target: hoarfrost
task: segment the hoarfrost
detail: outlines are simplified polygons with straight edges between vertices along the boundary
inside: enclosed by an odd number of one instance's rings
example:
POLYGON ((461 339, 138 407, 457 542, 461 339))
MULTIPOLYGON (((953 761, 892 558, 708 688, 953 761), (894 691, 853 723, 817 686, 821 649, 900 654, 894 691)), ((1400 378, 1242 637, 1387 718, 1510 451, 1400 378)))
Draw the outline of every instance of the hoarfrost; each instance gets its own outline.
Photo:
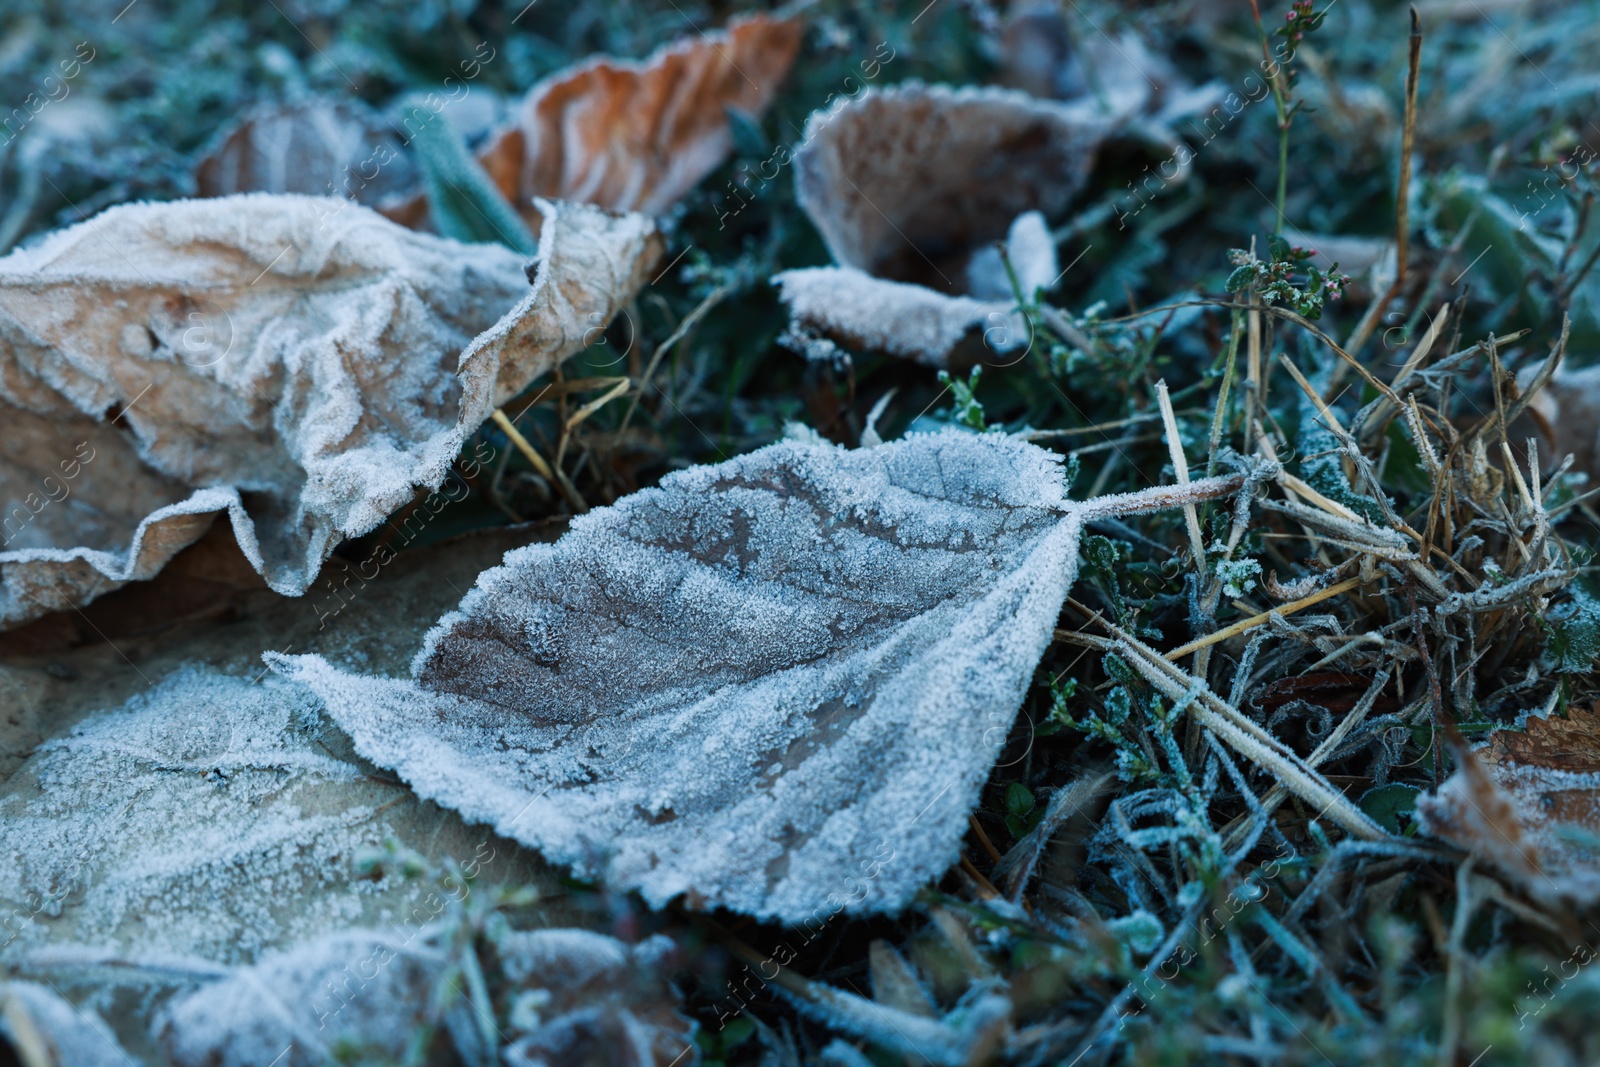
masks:
POLYGON ((185 668, 115 710, 93 714, 61 738, 44 743, 0 791, 0 895, 10 914, 0 959, 14 968, 35 971, 76 945, 90 951, 83 959, 113 958, 128 962, 178 958, 226 963, 248 960, 269 948, 360 922, 389 923, 407 931, 438 914, 425 905, 429 885, 359 877, 358 855, 391 839, 483 869, 485 882, 537 877, 509 848, 360 764, 330 754, 344 740, 326 726, 310 695, 268 674, 257 683, 202 668, 185 668))
POLYGON ((340 932, 278 953, 172 1002, 156 1022, 156 1036, 165 1053, 180 1067, 311 1067, 337 1061, 334 1054, 361 1053, 360 1062, 402 1062, 417 1031, 439 1021, 433 990, 443 976, 449 959, 443 949, 428 939, 405 943, 369 930, 340 932))
POLYGON ((573 352, 642 285, 660 247, 653 225, 641 216, 614 216, 583 205, 539 204, 547 219, 531 289, 521 256, 498 246, 468 245, 408 231, 349 201, 260 194, 116 208, 0 260, 0 415, 8 429, 0 448, 0 627, 80 604, 130 581, 149 578, 225 512, 244 555, 278 593, 301 595, 338 541, 370 531, 421 487, 436 488, 463 442, 497 404, 573 352))
MULTIPOLYGON (((944 433, 853 451, 790 440, 714 467, 694 468, 576 521, 560 542, 514 550, 430 633, 406 680, 344 674, 316 656, 268 656, 280 671, 312 687, 364 756, 399 772, 417 791, 614 887, 637 889, 655 906, 677 897, 795 923, 836 912, 893 912, 956 859, 969 811, 1008 731, 1076 572, 1078 534, 1085 517, 1172 505, 1182 493, 1167 489, 1081 504, 1065 502, 1059 457, 1005 435, 944 433)), ((1194 483, 1187 493, 1226 493, 1237 481, 1194 483)))

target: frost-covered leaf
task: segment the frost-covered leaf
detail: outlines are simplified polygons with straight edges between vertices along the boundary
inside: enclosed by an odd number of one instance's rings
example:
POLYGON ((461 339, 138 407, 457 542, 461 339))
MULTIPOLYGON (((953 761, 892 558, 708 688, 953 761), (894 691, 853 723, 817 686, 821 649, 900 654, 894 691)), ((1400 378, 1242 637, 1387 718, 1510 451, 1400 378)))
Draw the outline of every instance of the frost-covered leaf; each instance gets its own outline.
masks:
POLYGON ((358 857, 390 839, 472 867, 487 882, 534 879, 537 873, 504 842, 468 828, 457 818, 352 758, 332 754, 343 744, 307 693, 269 674, 259 680, 191 667, 176 672, 119 708, 89 716, 64 736, 41 745, 0 793, 0 898, 9 914, 0 961, 29 970, 109 958, 138 962, 183 959, 228 963, 250 960, 266 949, 362 922, 395 924, 401 935, 439 915, 437 885, 360 877, 358 857))
MULTIPOLYGON (((405 943, 379 930, 353 930, 318 939, 272 955, 171 1003, 157 1022, 158 1042, 178 1067, 321 1067, 334 1052, 361 1053, 360 1062, 395 1062, 416 1051, 417 1035, 438 1030, 428 1063, 446 1055, 450 1040, 478 1022, 464 999, 464 984, 449 973, 449 956, 436 933, 405 943)), ((677 1014, 678 1001, 667 985, 664 967, 672 952, 671 942, 658 935, 634 946, 585 930, 555 929, 503 934, 497 944, 499 972, 509 991, 488 1022, 504 1045, 500 1060, 510 1067, 544 1067, 601 1062, 622 1067, 664 1067, 681 1062, 692 1047, 692 1025, 677 1014)))
POLYGON ((347 198, 376 209, 401 201, 417 182, 419 174, 400 135, 387 122, 357 101, 319 100, 260 107, 226 131, 195 167, 195 188, 200 197, 216 197, 248 192, 289 193, 347 198))
MULTIPOLYGON (((949 432, 856 451, 791 440, 713 467, 692 469, 576 521, 561 542, 513 551, 431 632, 408 680, 351 675, 314 656, 270 657, 270 663, 315 690, 364 755, 399 772, 416 790, 615 887, 637 889, 655 905, 676 897, 794 922, 824 913, 894 911, 955 860, 972 804, 1005 738, 1076 571, 1079 530, 1086 515, 1171 506, 1172 489, 1080 504, 1065 502, 1059 457, 1004 435, 949 432)), ((1190 491, 1217 494, 1228 487, 1211 481, 1190 491)))
POLYGON ((914 281, 948 291, 963 274, 966 258, 982 245, 1004 239, 1017 216, 1034 209, 1050 216, 1060 213, 1084 183, 1111 122, 1093 107, 1041 101, 1011 90, 932 86, 909 82, 883 90, 869 89, 837 110, 814 113, 808 121, 802 147, 795 154, 797 196, 837 262, 883 277, 914 281))
POLYGON ((0 261, 0 415, 8 429, 0 443, 0 627, 85 602, 125 582, 149 577, 226 512, 242 551, 279 593, 303 594, 338 541, 367 532, 421 488, 436 488, 466 438, 498 404, 577 349, 641 286, 660 247, 653 225, 641 216, 612 216, 588 206, 540 203, 548 219, 530 287, 523 259, 505 248, 459 243, 408 231, 349 201, 260 194, 116 208, 0 261))
POLYGON ((913 82, 883 90, 869 90, 841 108, 812 114, 795 159, 798 198, 832 252, 837 267, 788 271, 774 278, 796 324, 847 345, 883 351, 936 366, 948 366, 964 342, 981 343, 996 354, 1023 348, 1031 342, 1025 320, 1011 314, 1015 301, 996 243, 1004 243, 1024 299, 1057 280, 1056 254, 1043 217, 1060 213, 1084 182, 1112 121, 1087 100, 1069 106, 999 89, 952 89, 913 82))
MULTIPOLYGON (((560 198, 655 215, 665 212, 726 159, 733 144, 728 112, 757 116, 764 112, 793 64, 804 28, 799 20, 758 15, 732 21, 725 30, 687 37, 636 63, 602 56, 547 77, 530 90, 515 121, 496 134, 477 157, 503 196, 522 212, 535 232, 542 221, 530 206, 535 197, 560 198)), ((420 198, 396 216, 420 224, 427 214, 420 198)))
MULTIPOLYGON (((1009 276, 997 246, 983 246, 967 262, 965 278, 970 295, 947 296, 926 286, 876 277, 851 266, 794 269, 773 277, 795 325, 856 349, 885 352, 938 368, 973 361, 987 354, 1003 354, 1030 347, 1033 335, 1028 321, 1017 310, 1009 276)), ((1014 220, 1004 245, 1022 297, 1030 300, 1036 290, 1048 287, 1059 273, 1054 245, 1040 212, 1029 211, 1014 220)))
POLYGON ((1520 730, 1498 729, 1436 792, 1419 797, 1416 806, 1424 831, 1447 839, 1493 865, 1535 898, 1591 904, 1600 899, 1600 707, 1568 706, 1565 717, 1528 714, 1519 722, 1520 730))
POLYGON ((1027 345, 1031 333, 1027 321, 1014 311, 1014 301, 977 300, 966 296, 947 296, 920 285, 875 277, 854 267, 819 267, 788 270, 773 277, 793 322, 804 330, 857 350, 883 352, 941 369, 974 361, 986 353, 1004 354, 1027 345))

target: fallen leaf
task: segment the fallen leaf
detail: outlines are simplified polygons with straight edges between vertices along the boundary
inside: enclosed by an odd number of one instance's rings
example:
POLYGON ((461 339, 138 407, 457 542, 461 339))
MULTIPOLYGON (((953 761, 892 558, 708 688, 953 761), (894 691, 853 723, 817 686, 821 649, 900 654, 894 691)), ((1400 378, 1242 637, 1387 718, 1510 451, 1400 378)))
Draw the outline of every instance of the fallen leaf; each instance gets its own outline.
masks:
MULTIPOLYGON (((542 219, 529 206, 539 197, 580 201, 611 209, 658 215, 670 208, 727 158, 732 146, 728 110, 757 117, 765 111, 795 60, 804 28, 800 20, 757 15, 733 20, 725 30, 683 38, 639 63, 602 57, 552 75, 531 88, 515 121, 495 134, 477 158, 501 194, 522 213, 536 234, 542 219)), ((427 224, 427 199, 420 195, 390 215, 410 226, 427 224)))
MULTIPOLYGON (((438 992, 460 990, 448 973, 449 953, 433 939, 405 944, 376 931, 352 930, 302 944, 204 986, 170 1004, 157 1023, 157 1040, 178 1067, 312 1067, 328 1062, 336 1050, 361 1051, 363 1063, 402 1061, 423 1027, 443 1028, 431 1051, 445 1058, 452 1040, 458 1053, 478 1024, 471 1005, 438 992)), ((534 1067, 601 1062, 624 1067, 671 1067, 692 1047, 693 1026, 677 1013, 678 1000, 668 987, 663 965, 673 951, 670 940, 658 935, 633 946, 584 930, 554 929, 503 934, 497 946, 503 971, 515 991, 493 1029, 506 1046, 498 1059, 511 1067, 534 1067)))
POLYGON ((1058 280, 1055 250, 1043 218, 1061 213, 1084 182, 1113 120, 1087 100, 1065 105, 1002 89, 955 89, 912 82, 882 90, 870 89, 838 109, 812 114, 795 157, 798 200, 822 235, 837 266, 784 272, 774 278, 797 326, 845 344, 873 348, 941 367, 960 361, 959 346, 978 337, 995 354, 1024 348, 1030 339, 994 245, 1004 241, 1025 299, 1058 280))
POLYGON ((1424 831, 1452 842, 1500 870, 1536 899, 1590 904, 1600 900, 1600 708, 1571 706, 1565 718, 1529 714, 1519 723, 1521 730, 1500 729, 1491 735, 1487 744, 1460 757, 1458 770, 1434 793, 1419 797, 1415 805, 1424 831))
POLYGON ((773 277, 794 324, 804 330, 856 350, 883 352, 936 368, 966 365, 987 354, 1001 355, 1027 345, 1031 329, 1010 301, 982 301, 963 296, 947 296, 916 284, 876 278, 854 267, 824 267, 788 270, 773 277))
MULTIPOLYGON (((966 267, 967 288, 973 295, 948 296, 921 285, 878 278, 851 266, 794 269, 773 277, 793 321, 805 330, 857 349, 884 352, 940 368, 1032 346, 1032 329, 1010 294, 1010 280, 998 248, 989 245, 974 252, 966 267)), ((1013 222, 1004 247, 1025 298, 1054 281, 1058 266, 1054 246, 1040 213, 1027 211, 1013 222)))
POLYGON ((808 121, 802 146, 794 153, 797 196, 837 262, 877 275, 949 290, 964 273, 966 260, 977 247, 1005 238, 1016 217, 1030 211, 1058 215, 1084 183, 1113 121, 1088 104, 1064 105, 1001 89, 930 86, 911 81, 886 89, 869 89, 834 112, 815 112, 808 121))
POLYGON ((0 896, 9 916, 0 957, 9 968, 35 974, 97 966, 111 959, 127 965, 184 959, 229 964, 252 960, 264 951, 362 922, 391 924, 401 937, 438 916, 439 884, 362 877, 358 857, 391 839, 480 873, 479 885, 549 881, 521 850, 424 801, 351 755, 335 755, 345 744, 306 693, 269 674, 257 681, 197 666, 176 671, 120 707, 90 715, 64 735, 41 745, 0 790, 0 853, 12 858, 0 871, 0 896))
POLYGON ((498 404, 584 345, 643 284, 661 246, 653 225, 641 216, 613 216, 585 205, 539 203, 548 221, 530 284, 521 256, 494 245, 468 245, 408 231, 349 201, 258 194, 116 208, 0 261, 0 406, 8 431, 0 448, 0 627, 85 603, 129 581, 147 579, 226 513, 241 550, 274 590, 290 596, 304 593, 337 543, 371 530, 421 488, 437 488, 464 441, 498 404))
POLYGON ((223 134, 195 168, 195 186, 198 197, 216 197, 251 192, 284 193, 344 197, 378 209, 402 203, 420 178, 402 138, 387 121, 358 102, 339 100, 313 100, 300 103, 264 106, 251 113, 223 134))
POLYGON ((835 912, 894 912, 956 860, 972 805, 1007 734, 1076 572, 1079 531, 1086 516, 1169 507, 1182 498, 1230 491, 1237 481, 1214 481, 1079 504, 1066 501, 1059 457, 1005 435, 948 432, 851 452, 816 442, 787 441, 718 465, 675 473, 660 485, 579 518, 559 543, 513 551, 432 631, 407 680, 338 671, 318 656, 268 656, 269 664, 313 689, 366 757, 395 770, 421 794, 496 828, 615 888, 639 890, 656 907, 675 897, 791 922, 835 912))
MULTIPOLYGON (((336 661, 357 663, 367 670, 404 671, 435 618, 456 605, 481 571, 498 563, 507 549, 555 536, 561 528, 501 527, 424 545, 408 544, 432 532, 450 514, 441 508, 436 519, 430 506, 448 501, 442 494, 422 505, 423 525, 407 520, 388 544, 361 559, 335 562, 304 598, 286 598, 270 591, 239 554, 226 525, 218 525, 150 581, 131 584, 76 611, 57 613, 0 634, 0 775, 1 787, 44 741, 62 736, 89 715, 119 706, 179 669, 200 665, 252 680, 262 674, 262 648, 317 651, 336 661), (204 579, 225 550, 233 564, 225 574, 256 579, 252 586, 229 588, 221 610, 175 618, 164 609, 188 604, 193 585, 220 596, 227 587, 204 579)), ((346 744, 335 749, 340 758, 359 760, 346 744)))

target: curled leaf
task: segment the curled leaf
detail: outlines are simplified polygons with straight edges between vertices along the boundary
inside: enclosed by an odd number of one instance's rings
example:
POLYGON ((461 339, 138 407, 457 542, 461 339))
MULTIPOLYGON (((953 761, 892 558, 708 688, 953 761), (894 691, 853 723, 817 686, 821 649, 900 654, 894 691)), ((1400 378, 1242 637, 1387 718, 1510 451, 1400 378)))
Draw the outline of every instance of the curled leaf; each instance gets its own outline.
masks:
MULTIPOLYGON (((950 432, 854 451, 794 440, 712 467, 692 469, 578 520, 558 543, 513 551, 431 632, 408 680, 347 675, 315 656, 270 656, 269 663, 315 690, 364 755, 399 772, 416 790, 617 888, 637 889, 655 906, 677 897, 792 922, 827 913, 895 911, 956 859, 970 809, 1005 739, 1076 571, 1079 530, 1086 515, 1169 506, 1173 490, 1077 504, 1065 501, 1058 457, 1010 437, 950 432)), ((1226 492, 1231 483, 1194 483, 1190 493, 1226 492)))
MULTIPOLYGON (((541 220, 530 206, 535 198, 558 198, 655 215, 664 212, 726 159, 733 145, 728 112, 757 116, 764 112, 793 63, 804 31, 800 20, 757 15, 732 21, 725 30, 688 37, 637 63, 601 57, 548 77, 530 90, 515 121, 492 137, 477 159, 505 199, 520 210, 536 233, 541 220)), ((393 216, 409 224, 420 224, 428 212, 420 196, 393 216)))
POLYGON ((840 266, 785 272, 775 279, 797 325, 845 344, 868 347, 936 366, 949 366, 963 342, 980 338, 989 351, 1003 353, 1029 345, 1026 321, 1015 315, 1011 281, 995 245, 1003 244, 1023 300, 1057 281, 1056 255, 1043 217, 1061 212, 1086 179, 1111 121, 1087 102, 1068 105, 1034 99, 1012 90, 930 87, 913 82, 883 90, 871 90, 835 111, 815 113, 808 122, 803 145, 794 155, 798 198, 840 266))
POLYGON ((1092 109, 1037 100, 1011 90, 930 86, 910 82, 883 90, 869 89, 834 113, 816 112, 808 120, 804 144, 794 155, 798 199, 823 237, 835 261, 883 277, 919 282, 946 292, 963 276, 966 259, 981 245, 1004 238, 1016 217, 1034 209, 1048 216, 1060 213, 1085 181, 1111 124, 1092 109))
POLYGON ((587 206, 540 203, 548 222, 530 287, 521 256, 493 245, 465 245, 406 230, 349 201, 258 195, 119 207, 0 261, 0 410, 9 427, 0 454, 0 627, 86 602, 126 582, 148 578, 225 512, 243 553, 276 591, 303 594, 338 541, 370 531, 419 489, 438 486, 463 443, 496 405, 585 344, 643 283, 660 246, 652 224, 639 216, 612 216, 587 206))

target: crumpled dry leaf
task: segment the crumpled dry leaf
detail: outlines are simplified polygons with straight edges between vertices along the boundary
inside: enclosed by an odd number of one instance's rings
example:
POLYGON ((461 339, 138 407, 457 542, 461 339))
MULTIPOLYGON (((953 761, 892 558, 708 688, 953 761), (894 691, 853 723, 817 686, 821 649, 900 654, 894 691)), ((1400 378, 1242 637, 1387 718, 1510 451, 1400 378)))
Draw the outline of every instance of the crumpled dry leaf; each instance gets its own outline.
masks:
POLYGON ((475 829, 353 758, 333 754, 345 741, 329 728, 309 694, 268 674, 257 681, 195 666, 181 669, 118 708, 90 716, 60 738, 42 744, 0 791, 0 854, 12 859, 0 869, 0 900, 9 916, 0 961, 30 973, 75 970, 112 959, 135 963, 182 960, 229 964, 249 960, 268 949, 359 923, 389 923, 402 936, 439 916, 439 884, 362 877, 356 859, 389 839, 474 869, 482 885, 537 882, 542 874, 517 848, 475 829))
MULTIPOLYGON (((757 15, 733 20, 725 30, 684 38, 637 63, 601 57, 548 77, 530 89, 516 120, 493 137, 477 158, 503 196, 522 213, 535 233, 542 221, 530 206, 535 197, 559 198, 656 215, 672 206, 726 159, 733 143, 727 116, 729 108, 757 117, 764 112, 794 62, 804 30, 801 20, 757 15)), ((426 199, 419 196, 390 216, 409 225, 423 225, 427 215, 426 199)))
POLYGON ((575 351, 641 287, 661 247, 654 225, 640 215, 614 216, 584 205, 539 203, 548 221, 530 285, 521 256, 494 245, 466 245, 406 230, 349 201, 260 194, 116 208, 0 261, 0 413, 8 428, 0 449, 0 502, 4 507, 0 570, 0 627, 83 603, 128 581, 146 579, 226 512, 241 549, 276 591, 303 594, 338 541, 370 531, 421 488, 437 487, 465 439, 497 404, 575 351))
MULTIPOLYGON (((404 944, 377 931, 355 930, 312 941, 243 968, 172 1003, 157 1022, 158 1042, 179 1067, 316 1067, 328 1061, 335 1048, 360 1049, 368 1063, 401 1061, 419 1027, 442 1026, 458 1043, 470 1040, 471 1008, 457 999, 453 1010, 441 1011, 436 989, 447 981, 448 954, 430 940, 404 944)), ((659 935, 633 946, 580 929, 506 933, 497 945, 505 973, 520 989, 494 1028, 507 1046, 501 1055, 508 1067, 547 1067, 602 1062, 623 1067, 670 1067, 692 1048, 693 1026, 676 1013, 677 999, 668 988, 661 966, 672 952, 671 941, 659 935)))
POLYGON ((1572 901, 1587 905, 1600 900, 1600 706, 1582 708, 1569 706, 1566 719, 1528 714, 1519 723, 1523 730, 1497 730, 1486 745, 1462 757, 1459 768, 1435 793, 1417 798, 1417 809, 1424 830, 1460 846, 1499 869, 1533 897, 1551 902, 1572 901))
POLYGON ((1113 121, 1087 100, 1070 105, 1039 100, 1011 90, 906 83, 885 89, 869 89, 834 113, 817 111, 808 121, 803 145, 794 155, 798 199, 823 237, 836 262, 878 275, 950 289, 963 274, 966 260, 979 246, 1003 238, 1017 216, 1036 209, 1047 216, 1060 213, 1087 179, 1100 143, 1113 127, 1113 121))
POLYGON ((1078 533, 1086 515, 1171 506, 1174 490, 1075 504, 1065 501, 1059 457, 1005 435, 946 432, 853 452, 814 442, 784 442, 716 466, 692 469, 576 521, 559 543, 512 551, 430 634, 408 680, 346 674, 316 656, 268 656, 275 668, 313 688, 365 756, 400 773, 418 792, 541 849, 548 857, 661 905, 675 897, 793 922, 823 913, 893 911, 956 860, 969 811, 1007 733, 1076 572, 1078 533))
POLYGON ((252 192, 283 193, 345 197, 378 209, 403 202, 420 178, 403 141, 388 122, 357 101, 315 100, 257 108, 226 132, 195 168, 196 194, 205 198, 252 192))
POLYGON ((774 277, 798 327, 846 344, 864 345, 937 366, 948 365, 961 342, 980 334, 989 350, 1000 354, 1028 345, 1028 330, 1020 318, 1010 315, 1015 303, 993 242, 1005 240, 1025 296, 1056 281, 1055 251, 1042 217, 1060 213, 1086 180, 1101 142, 1115 125, 1091 99, 1068 104, 1038 100, 1008 89, 932 87, 912 82, 882 90, 871 89, 835 112, 813 113, 795 157, 798 200, 821 233, 838 266, 785 272, 774 277))

